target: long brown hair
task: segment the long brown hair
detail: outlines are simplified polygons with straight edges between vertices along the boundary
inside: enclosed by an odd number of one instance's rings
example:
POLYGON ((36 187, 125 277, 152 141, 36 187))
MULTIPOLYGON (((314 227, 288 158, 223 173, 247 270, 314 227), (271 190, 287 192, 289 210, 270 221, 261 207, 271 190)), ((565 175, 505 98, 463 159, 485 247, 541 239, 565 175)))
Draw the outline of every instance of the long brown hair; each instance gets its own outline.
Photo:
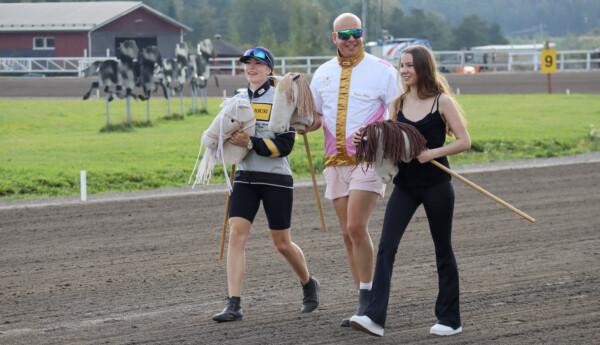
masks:
MULTIPOLYGON (((442 93, 448 95, 458 110, 462 122, 466 124, 464 117, 464 112, 461 106, 456 101, 452 92, 446 79, 438 70, 437 64, 432 52, 427 47, 420 45, 413 45, 406 48, 401 54, 411 54, 413 58, 413 64, 417 78, 416 89, 417 87, 417 96, 421 99, 425 99, 430 98, 442 93)), ((393 101, 390 107, 390 118, 396 119, 402 103, 405 99, 411 90, 411 86, 406 85, 403 81, 404 92, 393 101)), ((446 121, 446 133, 452 134, 450 129, 446 121)), ((398 67, 400 70, 400 61, 398 67)))

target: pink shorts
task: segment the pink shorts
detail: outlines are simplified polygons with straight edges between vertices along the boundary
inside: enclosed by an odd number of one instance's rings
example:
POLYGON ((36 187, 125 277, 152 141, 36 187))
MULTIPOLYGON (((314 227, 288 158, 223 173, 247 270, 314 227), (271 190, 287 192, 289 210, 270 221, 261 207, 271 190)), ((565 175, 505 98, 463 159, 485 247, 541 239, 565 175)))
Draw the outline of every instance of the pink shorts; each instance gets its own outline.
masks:
POLYGON ((380 178, 376 174, 373 168, 365 169, 365 165, 352 166, 347 165, 343 166, 334 166, 326 167, 323 173, 325 177, 326 183, 325 198, 333 200, 342 197, 348 196, 351 190, 360 190, 373 192, 378 194, 383 198, 385 193, 385 184, 382 183, 380 178))

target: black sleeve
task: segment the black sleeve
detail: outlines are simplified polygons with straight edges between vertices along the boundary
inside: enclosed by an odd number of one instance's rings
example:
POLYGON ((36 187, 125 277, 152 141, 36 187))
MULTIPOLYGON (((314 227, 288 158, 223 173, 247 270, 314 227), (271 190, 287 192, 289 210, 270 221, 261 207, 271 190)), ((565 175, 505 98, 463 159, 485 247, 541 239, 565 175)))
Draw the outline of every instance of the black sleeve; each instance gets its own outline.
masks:
POLYGON ((288 131, 276 134, 275 138, 271 139, 258 137, 249 137, 253 144, 253 150, 255 150, 258 155, 269 157, 284 157, 290 154, 293 148, 295 140, 295 135, 296 133, 294 128, 290 128, 288 131))

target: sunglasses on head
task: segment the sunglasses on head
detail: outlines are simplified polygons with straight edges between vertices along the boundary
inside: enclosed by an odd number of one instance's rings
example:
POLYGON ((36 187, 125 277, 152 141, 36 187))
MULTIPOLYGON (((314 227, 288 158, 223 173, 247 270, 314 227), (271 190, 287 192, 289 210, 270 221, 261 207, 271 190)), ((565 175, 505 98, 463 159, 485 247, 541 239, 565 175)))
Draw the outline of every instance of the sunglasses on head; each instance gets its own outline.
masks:
POLYGON ((348 29, 337 31, 337 37, 342 40, 349 40, 352 36, 356 39, 362 38, 363 34, 363 29, 359 28, 354 28, 352 29, 348 29))
POLYGON ((244 52, 243 57, 250 57, 257 58, 260 60, 266 60, 270 62, 271 63, 273 63, 269 57, 269 55, 263 49, 257 48, 251 48, 244 52))

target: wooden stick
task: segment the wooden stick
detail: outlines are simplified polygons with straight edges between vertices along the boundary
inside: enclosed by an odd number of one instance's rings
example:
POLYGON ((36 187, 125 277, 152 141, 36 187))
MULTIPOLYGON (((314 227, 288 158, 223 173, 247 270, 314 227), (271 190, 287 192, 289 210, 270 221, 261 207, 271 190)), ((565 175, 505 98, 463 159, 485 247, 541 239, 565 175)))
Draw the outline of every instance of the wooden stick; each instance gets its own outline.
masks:
MULTIPOLYGON (((226 202, 224 218, 223 224, 220 241, 220 250, 219 259, 223 259, 224 252, 224 248, 226 236, 228 225, 228 213, 229 211, 231 198, 230 191, 228 191, 226 202)), ((233 185, 234 176, 236 169, 236 165, 232 163, 231 170, 230 180, 233 185)))
POLYGON ((326 233, 327 227, 325 222, 323 209, 320 198, 317 184, 316 180, 316 176, 313 165, 307 135, 304 131, 302 134, 304 141, 306 151, 307 155, 307 159, 312 180, 314 194, 317 202, 317 206, 319 211, 321 224, 321 230, 326 233))
POLYGON ((463 182, 472 187, 481 193, 502 205, 521 216, 532 223, 535 223, 535 219, 524 212, 513 206, 507 202, 491 193, 473 182, 462 176, 435 160, 432 160, 431 163, 447 173, 459 179, 463 182))

